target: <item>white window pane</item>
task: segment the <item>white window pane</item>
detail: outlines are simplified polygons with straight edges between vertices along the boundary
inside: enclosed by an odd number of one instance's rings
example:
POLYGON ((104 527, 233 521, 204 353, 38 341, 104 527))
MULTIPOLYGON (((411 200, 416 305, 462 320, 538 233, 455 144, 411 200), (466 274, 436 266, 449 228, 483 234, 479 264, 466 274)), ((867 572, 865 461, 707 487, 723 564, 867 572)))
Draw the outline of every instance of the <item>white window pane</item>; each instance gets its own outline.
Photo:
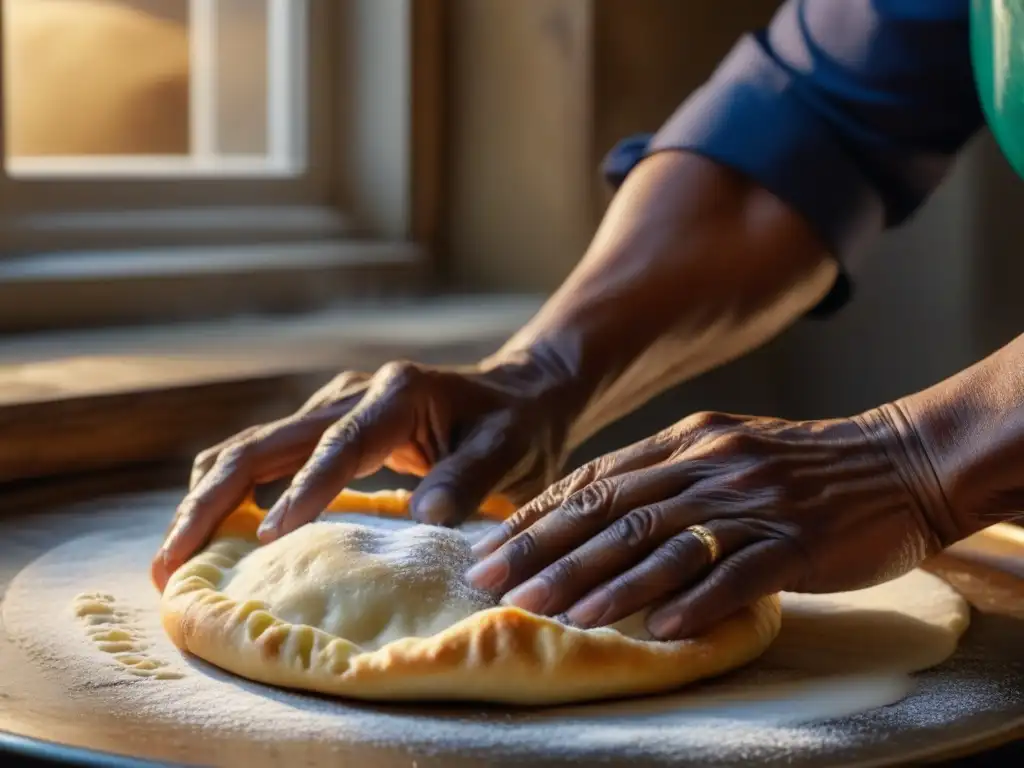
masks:
POLYGON ((3 0, 6 158, 7 172, 14 177, 139 176, 295 176, 302 168, 296 137, 301 135, 305 116, 291 99, 304 89, 303 72, 305 3, 301 0, 3 0))

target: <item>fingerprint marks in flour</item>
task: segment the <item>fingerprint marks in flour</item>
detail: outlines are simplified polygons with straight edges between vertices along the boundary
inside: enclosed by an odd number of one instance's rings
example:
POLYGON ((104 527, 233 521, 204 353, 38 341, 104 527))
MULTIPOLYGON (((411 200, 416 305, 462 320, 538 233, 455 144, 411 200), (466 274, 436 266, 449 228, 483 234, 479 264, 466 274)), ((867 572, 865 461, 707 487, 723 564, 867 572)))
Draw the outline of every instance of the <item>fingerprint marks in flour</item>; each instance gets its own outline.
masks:
POLYGON ((134 676, 159 679, 179 679, 184 676, 182 672, 173 668, 170 664, 148 653, 149 646, 144 631, 137 626, 129 612, 118 607, 113 596, 105 593, 82 593, 74 598, 72 606, 74 614, 84 625, 86 634, 99 650, 110 655, 125 671, 134 676))

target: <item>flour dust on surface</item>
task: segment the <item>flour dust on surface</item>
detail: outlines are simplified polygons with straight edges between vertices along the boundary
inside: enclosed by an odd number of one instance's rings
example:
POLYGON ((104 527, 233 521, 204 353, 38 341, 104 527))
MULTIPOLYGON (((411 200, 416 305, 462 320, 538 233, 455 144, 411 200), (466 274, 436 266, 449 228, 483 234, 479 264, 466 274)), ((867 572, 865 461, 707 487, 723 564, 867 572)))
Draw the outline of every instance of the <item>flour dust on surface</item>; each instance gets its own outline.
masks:
POLYGON ((13 641, 45 673, 60 684, 68 696, 109 717, 192 726, 210 735, 217 732, 269 742, 281 739, 403 746, 425 753, 533 755, 542 747, 545 756, 594 757, 610 753, 667 761, 684 752, 690 759, 718 755, 726 743, 733 759, 756 761, 760 755, 803 752, 827 753, 846 737, 835 721, 896 703, 913 692, 913 680, 906 674, 826 675, 755 665, 716 681, 676 694, 645 699, 533 710, 417 705, 372 705, 298 695, 242 680, 195 659, 183 656, 166 637, 159 622, 158 595, 148 579, 149 560, 162 538, 152 525, 141 525, 82 536, 50 550, 23 569, 10 584, 3 605, 3 620, 13 641))

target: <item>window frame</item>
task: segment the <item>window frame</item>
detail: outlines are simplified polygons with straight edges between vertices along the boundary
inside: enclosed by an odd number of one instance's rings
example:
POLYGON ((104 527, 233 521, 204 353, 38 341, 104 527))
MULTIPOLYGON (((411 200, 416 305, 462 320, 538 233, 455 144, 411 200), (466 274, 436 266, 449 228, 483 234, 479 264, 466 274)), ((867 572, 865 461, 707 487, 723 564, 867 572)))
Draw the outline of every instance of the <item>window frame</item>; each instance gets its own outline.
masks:
MULTIPOLYGON (((322 269, 341 281, 349 270, 360 277, 352 285, 357 293, 379 295, 400 271, 405 279, 394 281, 398 291, 417 290, 429 278, 440 213, 443 95, 442 3, 432 0, 308 0, 307 172, 300 178, 163 178, 28 178, 0 177, 0 331, 35 329, 41 319, 18 319, 28 300, 46 300, 48 286, 61 285, 60 295, 74 303, 75 283, 105 281, 105 308, 91 302, 89 308, 62 307, 46 325, 69 323, 84 325, 135 321, 143 288, 165 305, 175 304, 173 292, 186 291, 213 274, 233 279, 232 286, 243 294, 228 305, 260 311, 262 298, 247 303, 244 249, 255 248, 262 280, 276 253, 278 279, 308 282, 322 269), (184 258, 179 269, 168 256, 178 247, 195 257, 197 250, 210 249, 210 264, 195 270, 196 259, 184 258), (74 257, 97 251, 122 258, 104 258, 105 270, 74 257), (137 293, 119 308, 117 284, 137 293), (291 257, 288 250, 304 252, 306 257, 291 257), (146 261, 160 265, 147 272, 146 261), (229 260, 217 262, 229 250, 229 260)), ((194 316, 210 316, 226 311, 213 300, 191 305, 194 316)), ((0 77, 0 146, 4 146, 2 81, 0 77)))

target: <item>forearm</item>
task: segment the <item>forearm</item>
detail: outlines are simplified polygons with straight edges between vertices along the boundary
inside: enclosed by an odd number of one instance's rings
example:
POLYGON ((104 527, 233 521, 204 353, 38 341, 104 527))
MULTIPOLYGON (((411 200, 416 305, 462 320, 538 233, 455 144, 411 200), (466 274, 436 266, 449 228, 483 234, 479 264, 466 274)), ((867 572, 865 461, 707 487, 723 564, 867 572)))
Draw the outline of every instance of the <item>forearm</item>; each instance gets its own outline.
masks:
POLYGON ((497 358, 513 357, 525 350, 541 350, 562 366, 574 389, 570 399, 579 409, 570 441, 575 444, 667 388, 739 356, 770 339, 817 303, 833 283, 837 268, 804 221, 777 198, 736 173, 689 153, 667 152, 648 158, 630 175, 616 197, 583 260, 533 320, 507 343, 497 358))
POLYGON ((997 522, 1019 517, 1024 509, 1024 334, 989 357, 944 382, 878 409, 901 437, 904 454, 922 473, 923 503, 944 546, 997 522))

